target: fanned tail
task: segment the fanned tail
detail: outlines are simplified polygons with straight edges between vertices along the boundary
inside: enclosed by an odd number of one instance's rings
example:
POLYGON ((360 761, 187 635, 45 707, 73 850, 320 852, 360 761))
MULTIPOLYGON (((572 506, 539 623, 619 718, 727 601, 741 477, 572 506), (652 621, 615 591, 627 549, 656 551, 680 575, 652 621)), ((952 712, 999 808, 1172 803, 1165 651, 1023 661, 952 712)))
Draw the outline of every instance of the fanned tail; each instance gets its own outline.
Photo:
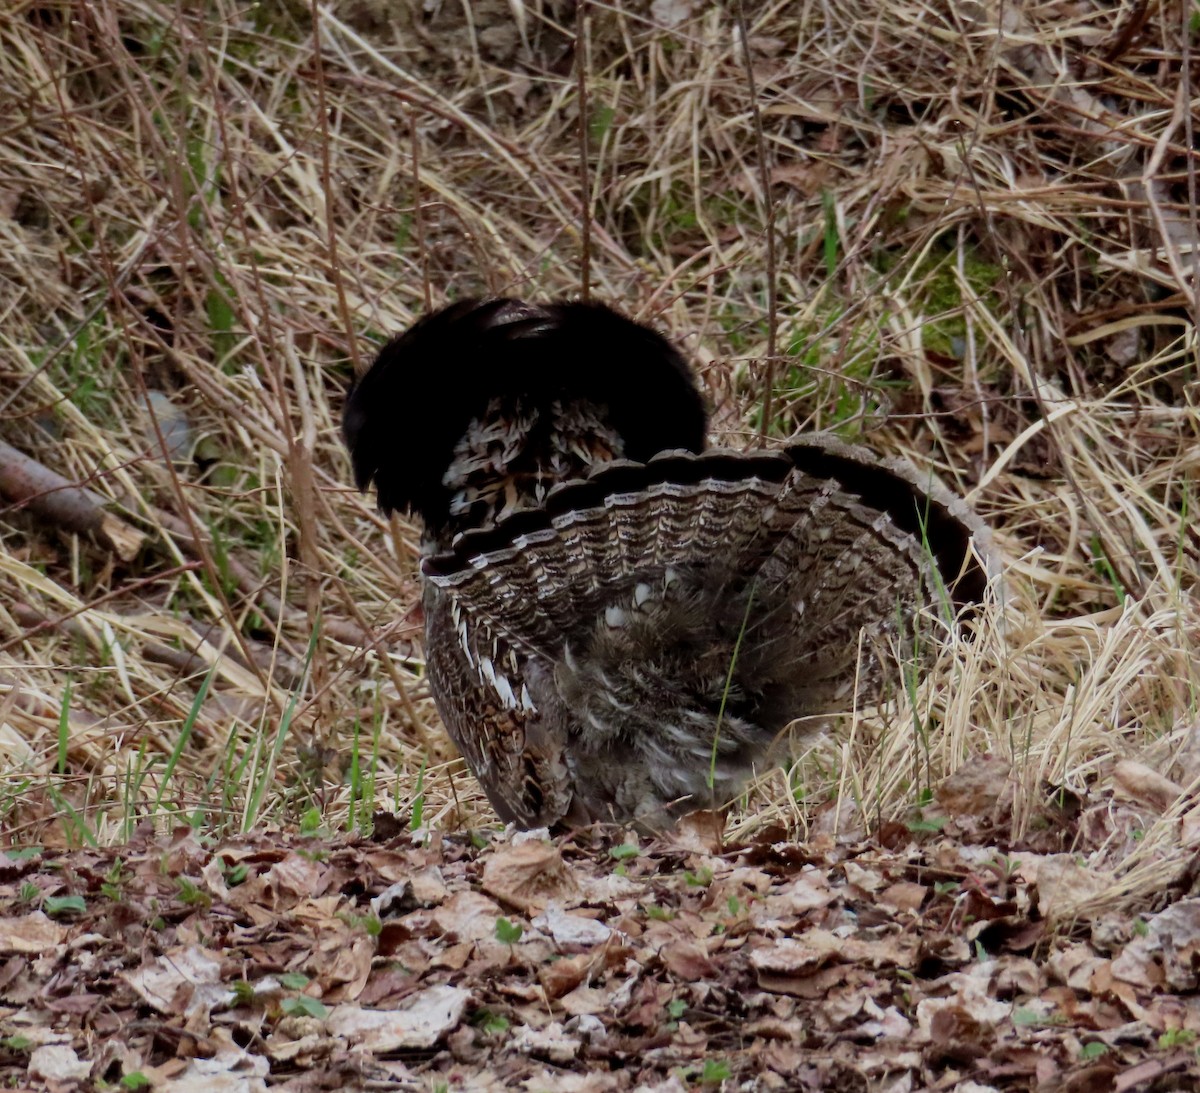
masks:
POLYGON ((814 657, 827 645, 854 643, 861 628, 886 627, 888 618, 923 608, 945 590, 954 609, 980 600, 988 579, 986 529, 964 506, 935 484, 920 485, 914 472, 827 438, 812 438, 783 451, 752 453, 665 453, 642 465, 622 461, 603 466, 586 479, 556 486, 542 507, 460 537, 451 551, 424 560, 426 577, 523 648, 548 656, 606 612, 632 607, 669 573, 694 576, 718 568, 728 581, 754 579, 764 605, 787 600, 805 617, 814 657))

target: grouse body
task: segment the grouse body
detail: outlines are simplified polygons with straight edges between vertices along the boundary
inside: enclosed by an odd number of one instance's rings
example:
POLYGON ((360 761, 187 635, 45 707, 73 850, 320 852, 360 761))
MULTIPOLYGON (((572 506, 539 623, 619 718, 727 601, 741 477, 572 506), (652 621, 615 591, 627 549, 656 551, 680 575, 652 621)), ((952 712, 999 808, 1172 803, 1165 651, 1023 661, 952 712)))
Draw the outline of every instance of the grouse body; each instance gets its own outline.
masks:
POLYGON ((871 697, 925 608, 973 604, 984 593, 983 528, 963 503, 909 469, 819 435, 773 451, 704 450, 708 420, 689 366, 662 336, 599 304, 465 300, 424 318, 385 347, 348 398, 343 426, 360 489, 374 481, 383 510, 412 510, 423 524, 423 591, 428 679, 442 719, 502 819, 525 827, 615 819, 658 828, 682 813, 731 801, 791 722, 813 723, 871 697))

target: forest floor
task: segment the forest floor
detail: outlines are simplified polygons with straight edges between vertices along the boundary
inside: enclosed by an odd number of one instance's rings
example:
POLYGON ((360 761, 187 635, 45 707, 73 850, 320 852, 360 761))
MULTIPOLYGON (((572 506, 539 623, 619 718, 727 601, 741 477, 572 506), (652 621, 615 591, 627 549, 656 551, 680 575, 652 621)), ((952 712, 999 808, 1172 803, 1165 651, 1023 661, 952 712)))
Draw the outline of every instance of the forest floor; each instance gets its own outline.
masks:
MULTIPOLYGON (((0 1086, 25 1089, 802 1090, 1116 1093, 1200 1089, 1200 549, 1196 99, 1200 8, 1140 2, 751 4, 702 3, 541 0, 155 3, 9 3, 0 15, 0 427, 0 1086), (729 810, 653 839, 614 829, 511 833, 496 818, 439 726, 423 673, 414 527, 355 492, 337 424, 346 387, 381 342, 428 308, 468 294, 570 297, 589 290, 670 335, 694 362, 718 443, 741 448, 821 429, 937 474, 991 525, 1004 572, 970 639, 950 639, 927 677, 887 708, 847 712, 823 738, 760 778, 729 810)), ((424 409, 396 406, 398 431, 424 409)))

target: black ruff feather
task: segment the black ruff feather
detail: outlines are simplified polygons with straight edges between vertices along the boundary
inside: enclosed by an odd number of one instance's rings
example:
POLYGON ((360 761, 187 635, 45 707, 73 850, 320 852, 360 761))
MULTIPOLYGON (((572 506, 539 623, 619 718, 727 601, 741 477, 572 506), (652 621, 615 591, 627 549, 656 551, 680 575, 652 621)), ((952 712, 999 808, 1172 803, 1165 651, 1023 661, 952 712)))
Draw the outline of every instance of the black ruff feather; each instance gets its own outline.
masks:
POLYGON ((624 457, 641 462, 668 448, 699 452, 705 444, 706 411, 686 360, 663 336, 603 305, 567 302, 534 306, 514 299, 468 299, 426 316, 384 347, 368 372, 350 389, 342 424, 360 490, 374 481, 382 510, 411 509, 433 530, 443 526, 447 518, 450 494, 441 481, 458 439, 495 397, 516 396, 541 409, 554 401, 585 400, 606 408, 609 422, 624 441, 624 457))

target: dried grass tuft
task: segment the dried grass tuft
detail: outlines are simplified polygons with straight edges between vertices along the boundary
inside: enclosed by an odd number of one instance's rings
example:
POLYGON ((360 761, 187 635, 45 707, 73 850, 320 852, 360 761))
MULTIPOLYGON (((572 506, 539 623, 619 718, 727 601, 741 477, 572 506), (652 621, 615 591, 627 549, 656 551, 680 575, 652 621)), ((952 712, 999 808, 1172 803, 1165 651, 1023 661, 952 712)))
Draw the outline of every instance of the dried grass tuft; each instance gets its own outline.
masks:
MULTIPOLYGON (((379 339, 447 297, 487 291, 550 297, 579 291, 582 239, 588 238, 590 291, 670 330, 698 361, 723 443, 822 427, 919 462, 964 492, 995 527, 1007 574, 991 627, 945 651, 945 668, 888 716, 862 715, 800 764, 803 798, 776 772, 749 794, 735 834, 780 817, 820 831, 829 817, 907 818, 925 787, 984 752, 1013 762, 1012 837, 1026 835, 1052 791, 1098 800, 1121 758, 1138 758, 1197 790, 1197 601, 1197 218, 1190 8, 1136 3, 749 4, 745 51, 734 11, 686 0, 643 6, 593 1, 579 24, 567 3, 383 4, 348 0, 317 10, 291 3, 175 5, 100 2, 19 4, 0 14, 0 95, 12 105, 0 127, 0 428, 4 441, 98 498, 149 543, 132 564, 15 503, 0 511, 0 806, 13 839, 118 838, 155 803, 235 826, 318 811, 331 826, 363 819, 346 767, 354 731, 378 801, 445 827, 487 822, 487 808, 445 744, 419 674, 412 528, 387 524, 352 490, 336 426, 342 388, 379 339), (579 84, 587 93, 588 171, 579 171, 579 84), (588 35, 586 80, 570 68, 577 27, 588 35), (775 242, 777 323, 770 322, 767 240, 775 242)), ((1133 836, 1114 831, 1104 858, 1118 899, 1149 898, 1182 869, 1190 795, 1133 836)))

